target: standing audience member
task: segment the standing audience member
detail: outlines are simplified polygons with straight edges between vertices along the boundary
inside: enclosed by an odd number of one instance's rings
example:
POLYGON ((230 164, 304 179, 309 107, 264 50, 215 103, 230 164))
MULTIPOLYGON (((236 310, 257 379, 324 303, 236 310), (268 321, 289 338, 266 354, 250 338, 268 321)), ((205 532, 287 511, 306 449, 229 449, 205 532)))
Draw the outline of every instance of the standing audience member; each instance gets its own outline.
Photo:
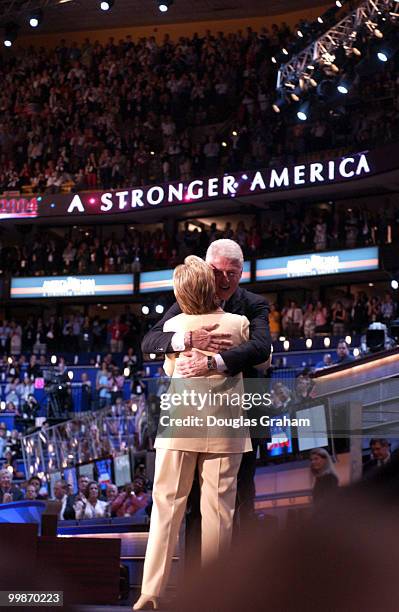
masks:
POLYGON ((315 448, 310 453, 310 466, 311 472, 314 477, 313 496, 313 500, 315 508, 318 508, 328 502, 329 497, 336 493, 338 486, 338 478, 331 458, 328 452, 322 448, 315 448))

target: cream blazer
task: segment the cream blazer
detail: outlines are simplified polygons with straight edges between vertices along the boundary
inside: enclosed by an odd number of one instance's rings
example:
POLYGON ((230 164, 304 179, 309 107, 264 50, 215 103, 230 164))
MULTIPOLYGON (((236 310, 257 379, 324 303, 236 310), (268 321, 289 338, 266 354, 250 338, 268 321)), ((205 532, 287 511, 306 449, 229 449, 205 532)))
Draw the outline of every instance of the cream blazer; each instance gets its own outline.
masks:
MULTIPOLYGON (((241 417, 249 417, 237 402, 238 395, 243 393, 243 378, 241 373, 232 378, 220 373, 214 372, 206 377, 181 378, 175 371, 176 362, 179 356, 172 353, 165 356, 164 371, 172 378, 168 391, 169 397, 176 393, 180 398, 184 390, 188 393, 194 391, 202 395, 204 405, 190 403, 174 408, 169 402, 166 410, 161 409, 160 426, 155 443, 155 448, 214 453, 241 453, 251 451, 252 447, 248 428, 240 425, 237 429, 231 425, 241 417), (198 418, 194 426, 186 422, 182 427, 174 422, 171 426, 165 425, 169 419, 189 417, 198 418), (211 401, 205 401, 210 391, 213 398, 222 398, 217 405, 211 401), (167 417, 162 425, 161 417, 167 417), (216 418, 217 424, 213 425, 216 418)), ((244 316, 220 311, 204 315, 189 315, 182 313, 166 321, 163 328, 165 332, 184 332, 193 331, 205 326, 218 325, 217 332, 231 334, 232 345, 237 346, 247 341, 249 337, 249 320, 244 316)), ((215 354, 207 351, 199 351, 207 355, 215 354)))

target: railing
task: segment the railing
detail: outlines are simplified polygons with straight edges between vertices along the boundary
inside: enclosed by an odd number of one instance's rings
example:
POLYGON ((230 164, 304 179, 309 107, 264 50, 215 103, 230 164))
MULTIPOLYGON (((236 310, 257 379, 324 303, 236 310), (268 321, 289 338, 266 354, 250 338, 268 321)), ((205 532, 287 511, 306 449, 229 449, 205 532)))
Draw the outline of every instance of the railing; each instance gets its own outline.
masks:
POLYGON ((60 472, 67 467, 123 452, 128 449, 141 450, 148 431, 147 401, 144 395, 132 396, 130 403, 101 409, 96 412, 81 413, 74 418, 52 426, 43 425, 40 430, 23 438, 22 443, 23 456, 27 475, 37 474, 42 478, 48 478, 49 473, 60 472))

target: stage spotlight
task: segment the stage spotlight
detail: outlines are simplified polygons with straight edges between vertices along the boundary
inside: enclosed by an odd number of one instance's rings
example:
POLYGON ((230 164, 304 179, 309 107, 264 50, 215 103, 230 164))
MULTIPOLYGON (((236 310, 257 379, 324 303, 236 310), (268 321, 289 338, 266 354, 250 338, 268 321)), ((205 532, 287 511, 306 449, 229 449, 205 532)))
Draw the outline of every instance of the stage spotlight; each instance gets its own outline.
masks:
POLYGON ((384 62, 384 63, 388 61, 388 56, 387 52, 383 51, 379 51, 377 54, 377 58, 382 62, 384 62))
POLYGON ((114 4, 114 0, 102 0, 100 3, 100 9, 103 11, 109 11, 112 7, 114 4))
POLYGON ((394 279, 391 281, 391 285, 392 289, 397 290, 399 288, 399 284, 398 280, 394 279))
POLYGON ((346 96, 349 92, 349 85, 342 81, 337 85, 337 91, 342 94, 346 96))
POLYGON ((13 46, 12 45, 15 41, 17 37, 19 28, 18 24, 17 24, 13 22, 10 22, 5 25, 4 30, 4 35, 3 42, 4 46, 9 47, 13 46))
POLYGON ((173 0, 164 0, 158 2, 158 7, 160 12, 164 13, 168 11, 170 6, 173 4, 173 0))
POLYGON ((305 102, 305 103, 301 105, 301 106, 297 112, 297 116, 300 121, 307 121, 308 118, 310 113, 310 106, 309 102, 305 102))
POLYGON ((148 306, 147 305, 143 305, 141 310, 144 315, 148 315, 150 311, 148 306))
POLYGON ((41 9, 39 9, 30 14, 29 19, 29 23, 30 27, 35 28, 36 28, 41 24, 43 17, 43 13, 41 9))
POLYGON ((160 304, 157 304, 155 308, 156 313, 158 314, 162 314, 164 311, 164 306, 160 304))

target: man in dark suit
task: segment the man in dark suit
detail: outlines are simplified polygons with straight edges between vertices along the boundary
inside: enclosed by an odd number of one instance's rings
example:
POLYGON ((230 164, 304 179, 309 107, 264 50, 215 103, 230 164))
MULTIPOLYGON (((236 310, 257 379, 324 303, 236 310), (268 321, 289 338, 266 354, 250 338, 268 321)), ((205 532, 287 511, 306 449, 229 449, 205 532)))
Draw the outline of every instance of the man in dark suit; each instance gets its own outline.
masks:
POLYGON ((54 495, 55 499, 61 502, 61 507, 59 513, 59 520, 75 520, 74 496, 69 494, 69 490, 68 483, 64 480, 60 480, 54 483, 54 495))
MULTIPOLYGON (((231 348, 230 334, 218 334, 215 326, 207 327, 188 333, 169 333, 163 332, 164 323, 181 312, 177 303, 173 304, 163 317, 143 339, 142 350, 144 354, 154 353, 161 355, 172 352, 185 352, 185 356, 180 358, 176 367, 179 374, 184 377, 207 376, 212 369, 233 376, 242 371, 244 378, 255 378, 260 374, 254 367, 267 361, 270 357, 271 343, 268 318, 269 308, 265 299, 238 286, 241 278, 243 265, 243 254, 238 244, 232 240, 222 239, 211 243, 206 255, 206 261, 214 270, 217 294, 221 301, 221 307, 227 312, 246 316, 250 323, 250 337, 248 342, 237 347, 231 348), (199 353, 195 349, 210 351, 216 353, 210 364, 206 355, 199 353)), ((250 520, 254 514, 255 487, 254 482, 256 463, 257 440, 253 440, 254 451, 248 453, 244 453, 237 480, 237 493, 240 522, 250 520)))
POLYGON ((2 469, 0 473, 0 503, 9 503, 15 501, 19 501, 23 500, 23 494, 21 490, 14 486, 12 486, 12 474, 6 469, 2 469))
POLYGON ((375 438, 370 440, 370 446, 372 458, 364 464, 363 469, 363 478, 367 479, 371 478, 374 474, 391 461, 390 444, 388 440, 384 438, 375 438))

